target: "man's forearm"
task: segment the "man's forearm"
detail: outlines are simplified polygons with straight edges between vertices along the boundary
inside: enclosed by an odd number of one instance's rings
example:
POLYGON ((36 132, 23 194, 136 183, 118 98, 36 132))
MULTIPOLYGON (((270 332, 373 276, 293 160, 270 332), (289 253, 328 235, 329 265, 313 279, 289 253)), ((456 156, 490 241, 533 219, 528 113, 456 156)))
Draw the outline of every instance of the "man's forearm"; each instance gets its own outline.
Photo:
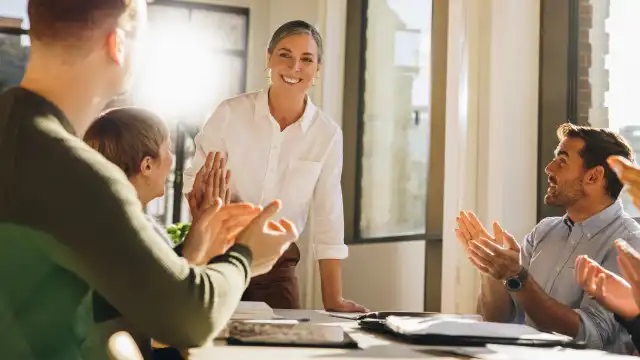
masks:
POLYGON ((321 282, 322 297, 325 308, 329 309, 333 307, 338 307, 341 303, 343 299, 342 294, 341 262, 342 261, 338 259, 321 259, 319 263, 321 282))
POLYGON ((482 279, 481 292, 478 298, 478 311, 483 317, 485 321, 498 322, 507 322, 512 319, 515 310, 513 302, 508 292, 501 281, 495 279, 483 274, 482 279))
POLYGON ((538 328, 548 331, 554 331, 575 338, 578 334, 580 327, 580 316, 572 309, 562 304, 550 296, 536 283, 534 279, 530 278, 524 282, 523 288, 520 291, 512 293, 515 299, 538 328))

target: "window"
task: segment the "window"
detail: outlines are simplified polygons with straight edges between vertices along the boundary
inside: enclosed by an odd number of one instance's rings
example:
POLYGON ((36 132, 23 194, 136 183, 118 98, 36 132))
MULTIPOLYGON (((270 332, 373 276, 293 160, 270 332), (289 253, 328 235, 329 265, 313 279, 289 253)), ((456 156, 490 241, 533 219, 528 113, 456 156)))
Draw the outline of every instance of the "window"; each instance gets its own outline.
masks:
MULTIPOLYGON (((348 26, 353 26, 353 15, 359 16, 360 29, 356 32, 364 35, 347 43, 347 69, 359 69, 357 79, 347 72, 345 85, 345 178, 354 178, 353 183, 345 186, 345 204, 346 214, 347 230, 347 241, 360 242, 402 240, 426 240, 427 182, 431 120, 429 114, 431 73, 431 2, 422 0, 370 0, 361 2, 351 1, 349 5, 350 18, 348 26), (348 119, 355 117, 357 124, 347 124, 348 119), (354 79, 358 89, 352 89, 349 85, 354 79), (350 142, 356 143, 355 149, 349 150, 350 142), (352 91, 358 95, 352 98, 348 93, 352 91), (349 109, 353 103, 357 103, 354 111, 349 109), (350 129, 357 129, 352 139, 350 129), (354 68, 348 64, 359 61, 354 68), (356 169, 352 174, 351 165, 356 169), (359 52, 353 48, 361 48, 359 52)), ((355 33, 348 29, 347 36, 354 37, 355 33)))
POLYGON ((163 117, 170 127, 175 156, 174 169, 168 179, 164 196, 156 199, 149 204, 147 211, 164 224, 191 220, 188 206, 182 194, 182 174, 196 151, 192 139, 217 105, 224 99, 244 92, 245 84, 248 16, 248 9, 214 5, 207 5, 164 0, 156 0, 148 6, 148 28, 143 42, 142 55, 143 65, 139 69, 131 96, 125 101, 151 109, 163 117))
POLYGON ((24 73, 30 45, 26 29, 28 25, 26 18, 26 0, 24 1, 13 1, 0 11, 0 92, 5 90, 10 87, 17 86, 21 81, 24 73))
MULTIPOLYGON (((640 0, 580 0, 580 8, 578 48, 578 78, 577 95, 578 117, 594 126, 611 128, 627 139, 636 152, 636 157, 640 156, 640 120, 637 113, 638 98, 636 89, 640 79, 640 53, 634 50, 637 46, 637 34, 640 30, 640 23, 636 17, 640 12, 640 0)), ((626 211, 635 217, 640 217, 640 210, 635 207, 625 192, 621 197, 626 211)))

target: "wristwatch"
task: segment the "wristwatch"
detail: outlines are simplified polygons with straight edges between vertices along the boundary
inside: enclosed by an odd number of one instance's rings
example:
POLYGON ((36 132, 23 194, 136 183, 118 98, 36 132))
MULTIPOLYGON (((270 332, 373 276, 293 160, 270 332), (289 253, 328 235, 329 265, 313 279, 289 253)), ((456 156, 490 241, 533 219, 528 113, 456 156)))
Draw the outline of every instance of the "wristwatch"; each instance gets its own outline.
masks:
POLYGON ((504 285, 509 292, 517 292, 521 290, 524 285, 524 283, 528 278, 528 272, 526 268, 522 267, 521 268, 520 272, 516 275, 509 277, 504 280, 504 285))

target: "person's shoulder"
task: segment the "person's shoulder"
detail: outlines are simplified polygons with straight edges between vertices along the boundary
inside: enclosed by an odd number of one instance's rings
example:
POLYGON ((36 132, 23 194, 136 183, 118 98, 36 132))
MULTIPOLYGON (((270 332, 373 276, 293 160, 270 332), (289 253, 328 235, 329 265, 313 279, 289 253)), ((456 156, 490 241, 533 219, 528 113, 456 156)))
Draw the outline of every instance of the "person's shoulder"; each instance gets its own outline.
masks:
POLYGON ((36 173, 39 169, 47 169, 47 177, 51 179, 51 184, 62 190, 69 186, 79 192, 85 191, 90 194, 92 189, 97 193, 101 189, 119 192, 135 192, 121 169, 90 147, 81 139, 65 130, 59 122, 52 116, 41 116, 34 120, 35 131, 31 138, 33 146, 37 149, 31 157, 33 162, 28 173, 36 173))
POLYGON ((543 219, 538 223, 534 229, 537 231, 543 231, 545 232, 559 225, 564 223, 564 217, 561 217, 558 216, 554 217, 547 217, 543 219))
POLYGON ((340 138, 342 137, 342 130, 339 124, 328 114, 320 108, 316 106, 315 122, 314 122, 313 126, 316 126, 324 132, 331 135, 332 137, 336 136, 340 138))
POLYGON ((619 219, 623 233, 625 233, 620 235, 624 240, 628 242, 635 248, 640 248, 640 224, 637 219, 632 218, 628 213, 624 212, 619 219))
POLYGON ((219 107, 223 107, 235 109, 238 108, 248 108, 253 109, 259 97, 263 92, 261 89, 256 91, 244 93, 228 98, 224 100, 220 103, 219 107))
POLYGON ((564 219, 563 217, 546 217, 539 222, 532 230, 529 234, 528 237, 532 242, 536 243, 540 241, 546 237, 552 230, 559 226, 563 225, 564 219))

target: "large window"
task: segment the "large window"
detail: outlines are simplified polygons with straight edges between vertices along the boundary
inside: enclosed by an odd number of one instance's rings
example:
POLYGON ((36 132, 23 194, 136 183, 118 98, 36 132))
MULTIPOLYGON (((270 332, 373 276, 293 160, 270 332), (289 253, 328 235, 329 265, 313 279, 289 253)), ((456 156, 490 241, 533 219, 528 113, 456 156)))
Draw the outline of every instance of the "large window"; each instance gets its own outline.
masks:
MULTIPOLYGON (((349 26, 354 26, 353 22, 360 24, 357 51, 349 43, 347 47, 347 70, 345 108, 345 156, 353 159, 345 161, 345 178, 353 178, 353 184, 345 185, 345 206, 347 213, 347 239, 353 242, 401 240, 423 240, 427 238, 426 222, 429 145, 431 123, 429 113, 431 74, 431 1, 417 0, 370 0, 358 2, 351 1, 349 26), (352 71, 358 70, 357 87, 352 89, 352 71), (350 103, 358 103, 354 111, 349 111, 350 103), (357 58, 356 67, 349 66, 357 58), (351 98, 350 90, 358 95, 351 98), (353 173, 350 169, 351 165, 356 169, 353 173), (355 149, 350 149, 351 144, 355 144, 355 149)), ((354 32, 348 29, 348 37, 354 37, 354 32)))
MULTIPOLYGON (((637 18, 640 13, 640 0, 580 0, 580 16, 578 26, 580 30, 579 40, 577 99, 579 118, 585 117, 592 126, 607 127, 619 133, 629 141, 636 152, 636 156, 640 155, 640 119, 638 115, 638 100, 637 85, 640 81, 640 53, 637 49, 637 35, 640 31, 640 23, 637 18)), ((629 196, 624 192, 622 199, 626 211, 636 217, 640 217, 640 210, 633 205, 629 196)))
POLYGON ((248 9, 213 5, 206 5, 179 1, 157 0, 148 6, 148 30, 144 39, 142 52, 144 66, 140 67, 129 102, 146 107, 160 114, 170 126, 176 160, 172 174, 167 180, 165 195, 149 204, 148 211, 165 224, 190 220, 189 210, 182 194, 182 174, 195 152, 192 139, 214 109, 224 99, 245 91, 248 14, 248 9))
MULTIPOLYGON (((547 184, 547 178, 544 169, 557 145, 555 134, 556 127, 566 121, 582 125, 609 128, 621 134, 630 142, 636 153, 636 158, 640 153, 640 121, 637 115, 636 83, 640 80, 640 71, 637 65, 640 60, 640 54, 636 49, 636 35, 640 28, 637 16, 640 12, 640 0, 572 0, 568 1, 542 0, 541 27, 540 97, 539 168, 539 181, 538 185, 539 207, 538 218, 562 214, 562 210, 544 205, 543 199, 547 184)), ((621 196, 626 211, 636 217, 640 217, 640 210, 634 207, 627 194, 621 196)))

